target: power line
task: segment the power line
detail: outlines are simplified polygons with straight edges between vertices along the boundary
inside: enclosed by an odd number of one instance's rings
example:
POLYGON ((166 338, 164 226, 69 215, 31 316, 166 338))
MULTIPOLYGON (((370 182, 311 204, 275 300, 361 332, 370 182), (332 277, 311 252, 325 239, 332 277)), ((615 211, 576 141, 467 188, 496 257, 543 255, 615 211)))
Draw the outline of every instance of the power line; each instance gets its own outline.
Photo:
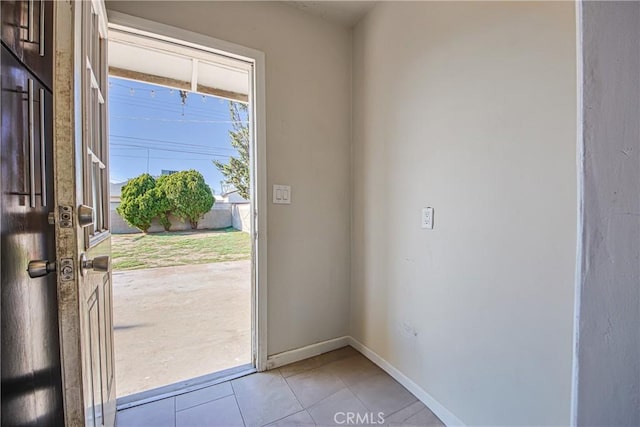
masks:
POLYGON ((120 116, 111 116, 111 118, 116 119, 136 120, 143 121, 153 121, 168 122, 191 123, 196 123, 219 124, 232 124, 236 123, 241 124, 248 124, 248 121, 217 120, 207 120, 185 119, 171 119, 151 117, 142 117, 120 116))
MULTIPOLYGON (((145 92, 150 94, 150 98, 144 98, 144 100, 154 100, 156 95, 159 94, 168 93, 171 97, 174 93, 179 94, 183 91, 179 89, 175 89, 152 85, 154 88, 135 87, 118 83, 110 80, 110 87, 114 86, 126 89, 132 98, 136 92, 145 92)), ((201 97, 204 103, 208 99, 216 101, 220 104, 231 102, 233 102, 217 96, 204 94, 188 91, 186 91, 187 95, 192 95, 192 97, 201 97)))
MULTIPOLYGON (((125 150, 130 149, 128 150, 143 151, 163 151, 174 152, 170 150, 167 150, 148 148, 122 147, 113 147, 116 149, 121 150, 125 150)), ((196 154, 201 155, 207 157, 213 157, 217 158, 226 159, 233 157, 222 154, 201 153, 193 152, 184 153, 188 154, 196 154)), ((112 149, 111 156, 131 156, 131 154, 122 154, 119 150, 117 155, 112 149)), ((164 159, 169 160, 186 160, 182 157, 164 157, 164 159)), ((142 156, 146 159, 148 156, 142 156)))
MULTIPOLYGON (((209 162, 213 159, 191 158, 184 158, 166 157, 148 156, 150 157, 144 156, 138 156, 119 154, 111 154, 111 157, 135 158, 146 159, 148 158, 153 159, 170 160, 193 161, 204 161, 209 162)), ((217 156, 212 156, 215 157, 217 156)))
MULTIPOLYGON (((159 94, 162 95, 167 94, 171 97, 174 93, 179 94, 185 92, 178 89, 168 88, 147 83, 140 85, 133 84, 129 81, 111 76, 109 78, 109 86, 123 89, 121 90, 115 90, 110 92, 110 98, 116 98, 129 101, 140 101, 148 108, 154 108, 149 105, 159 101, 155 96, 159 94), (136 92, 141 93, 148 93, 151 97, 135 97, 136 92)), ((216 102, 221 105, 228 104, 233 102, 220 97, 192 92, 186 90, 187 96, 191 94, 191 100, 198 97, 202 100, 201 104, 205 104, 207 100, 214 101, 208 104, 214 106, 216 102)), ((207 108, 200 108, 195 102, 187 105, 190 110, 208 114, 221 112, 207 108)), ((170 108, 178 105, 164 105, 162 106, 170 108)), ((181 103, 180 108, 186 105, 181 103)))
POLYGON ((150 138, 135 137, 122 135, 109 134, 109 137, 112 138, 130 140, 145 141, 157 143, 169 144, 173 145, 180 146, 203 148, 225 150, 230 151, 237 152, 237 150, 231 148, 219 147, 212 147, 208 145, 195 144, 191 144, 178 141, 173 141, 150 138))
POLYGON ((176 109, 168 108, 163 108, 162 106, 152 105, 146 105, 138 103, 121 100, 117 100, 111 104, 117 103, 117 105, 123 105, 139 109, 159 111, 160 112, 177 114, 182 115, 193 115, 194 117, 207 118, 214 118, 227 119, 229 115, 222 115, 213 111, 201 110, 197 111, 192 108, 185 108, 184 112, 181 108, 176 109), (214 115, 219 114, 217 117, 214 115))
MULTIPOLYGON (((165 99, 157 98, 150 98, 152 99, 138 97, 124 94, 110 93, 109 98, 118 101, 135 102, 149 106, 150 105, 156 105, 163 106, 167 108, 178 108, 184 106, 180 100, 172 98, 165 99)), ((217 106, 213 103, 199 102, 199 103, 194 100, 193 102, 185 104, 193 109, 201 111, 210 112, 208 111, 223 113, 227 111, 226 109, 216 108, 221 106, 217 106)))
MULTIPOLYGON (((112 150, 147 150, 158 151, 185 152, 192 152, 181 149, 177 149, 174 147, 154 147, 149 145, 130 143, 112 143, 111 146, 112 150)), ((221 153, 214 151, 195 151, 195 153, 220 157, 231 157, 231 155, 225 153, 221 153)))
MULTIPOLYGON (((199 108, 192 105, 182 106, 175 106, 178 108, 173 108, 173 106, 165 104, 157 105, 157 102, 150 102, 145 100, 142 102, 137 102, 138 100, 125 97, 120 100, 115 96, 111 95, 109 96, 117 99, 112 103, 117 105, 115 109, 113 104, 110 112, 121 109, 117 106, 128 106, 134 109, 149 111, 160 112, 187 118, 175 120, 178 122, 190 120, 190 122, 201 123, 210 123, 214 124, 221 123, 226 123, 230 124, 237 123, 249 123, 249 117, 245 120, 236 121, 230 120, 230 114, 220 111, 199 108)), ((158 118, 157 121, 170 121, 171 117, 167 118, 158 118)), ((112 115, 109 117, 120 118, 129 118, 126 116, 118 116, 112 115)))
POLYGON ((123 144, 113 143, 112 146, 123 147, 131 147, 148 150, 162 151, 171 152, 184 153, 205 155, 217 157, 229 157, 231 156, 207 152, 191 151, 166 148, 160 148, 143 145, 127 144, 123 144))
MULTIPOLYGON (((141 106, 147 108, 166 109, 164 110, 175 112, 182 112, 183 105, 169 104, 165 101, 154 99, 137 98, 135 97, 124 95, 110 94, 109 99, 117 102, 130 103, 135 106, 141 106)), ((210 108, 202 107, 202 104, 191 103, 183 106, 193 113, 206 114, 219 114, 228 117, 229 115, 224 112, 210 108)))

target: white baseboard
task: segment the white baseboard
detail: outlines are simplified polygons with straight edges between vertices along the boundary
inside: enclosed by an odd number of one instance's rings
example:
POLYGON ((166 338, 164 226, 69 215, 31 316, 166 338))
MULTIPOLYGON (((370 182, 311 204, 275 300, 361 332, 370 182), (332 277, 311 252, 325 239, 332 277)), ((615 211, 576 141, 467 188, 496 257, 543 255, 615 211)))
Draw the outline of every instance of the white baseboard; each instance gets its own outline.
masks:
POLYGON ((348 337, 348 344, 358 351, 386 372, 418 398, 423 403, 447 426, 464 426, 464 424, 452 413, 436 400, 428 393, 391 364, 376 353, 352 337, 348 337))
POLYGON ((349 345, 351 337, 347 336, 341 337, 309 345, 301 348, 283 352, 274 355, 268 356, 266 369, 268 370, 272 369, 312 357, 349 345))

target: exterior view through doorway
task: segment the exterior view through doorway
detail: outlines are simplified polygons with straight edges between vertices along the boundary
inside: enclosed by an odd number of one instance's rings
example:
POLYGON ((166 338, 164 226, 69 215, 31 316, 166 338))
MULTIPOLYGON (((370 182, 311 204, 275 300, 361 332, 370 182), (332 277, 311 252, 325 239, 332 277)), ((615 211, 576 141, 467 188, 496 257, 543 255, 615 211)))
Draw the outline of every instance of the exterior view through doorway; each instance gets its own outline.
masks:
POLYGON ((112 232, 114 344, 118 407, 123 408, 205 386, 220 380, 253 372, 260 367, 262 356, 260 294, 259 284, 260 249, 258 208, 264 183, 260 181, 259 150, 257 146, 256 80, 261 54, 248 50, 249 56, 238 55, 244 48, 229 45, 231 51, 221 50, 218 41, 177 29, 118 14, 111 22, 109 32, 110 215, 112 232))

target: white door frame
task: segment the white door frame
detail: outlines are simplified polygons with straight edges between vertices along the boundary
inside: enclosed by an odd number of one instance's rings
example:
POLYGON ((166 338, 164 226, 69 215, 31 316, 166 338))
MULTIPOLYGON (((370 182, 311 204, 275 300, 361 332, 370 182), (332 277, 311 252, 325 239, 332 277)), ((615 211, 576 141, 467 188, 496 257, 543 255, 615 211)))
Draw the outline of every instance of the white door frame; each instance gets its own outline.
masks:
POLYGON ((253 306, 252 321, 252 339, 253 361, 258 372, 267 369, 267 197, 266 146, 265 57, 263 52, 179 28, 113 11, 108 11, 108 19, 110 27, 180 44, 240 60, 251 64, 253 72, 249 96, 251 120, 252 145, 250 149, 252 162, 251 175, 251 201, 253 245, 252 270, 252 302, 253 306))

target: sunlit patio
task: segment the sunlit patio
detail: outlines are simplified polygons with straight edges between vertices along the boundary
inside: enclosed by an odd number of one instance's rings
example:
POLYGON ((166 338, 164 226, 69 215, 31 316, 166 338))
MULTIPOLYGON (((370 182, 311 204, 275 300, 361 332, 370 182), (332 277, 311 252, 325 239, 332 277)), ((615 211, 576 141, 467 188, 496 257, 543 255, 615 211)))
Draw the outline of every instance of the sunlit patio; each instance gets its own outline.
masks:
POLYGON ((113 272, 114 323, 117 396, 121 397, 180 382, 251 362, 251 299, 250 260, 236 261, 113 272))

